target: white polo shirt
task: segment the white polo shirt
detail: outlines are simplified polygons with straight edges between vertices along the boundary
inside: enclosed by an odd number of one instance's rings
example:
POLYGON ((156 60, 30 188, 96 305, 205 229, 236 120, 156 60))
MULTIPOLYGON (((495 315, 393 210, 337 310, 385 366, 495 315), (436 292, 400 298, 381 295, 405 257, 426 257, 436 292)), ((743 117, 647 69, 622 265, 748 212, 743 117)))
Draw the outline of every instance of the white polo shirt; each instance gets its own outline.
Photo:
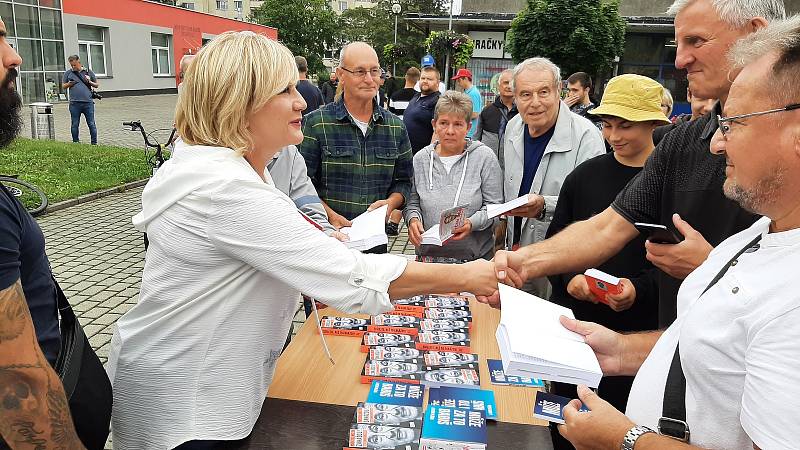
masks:
POLYGON ((631 391, 626 413, 635 423, 656 429, 661 414, 664 386, 677 341, 680 340, 681 362, 686 378, 686 409, 692 444, 707 448, 732 449, 752 449, 753 442, 763 449, 798 448, 797 433, 800 417, 797 401, 800 397, 800 290, 796 281, 800 275, 800 229, 768 234, 770 219, 762 218, 749 228, 729 238, 714 249, 707 260, 686 278, 678 294, 678 318, 663 334, 638 372, 631 391), (700 297, 704 289, 727 262, 759 234, 764 235, 756 250, 742 254, 717 284, 700 297))

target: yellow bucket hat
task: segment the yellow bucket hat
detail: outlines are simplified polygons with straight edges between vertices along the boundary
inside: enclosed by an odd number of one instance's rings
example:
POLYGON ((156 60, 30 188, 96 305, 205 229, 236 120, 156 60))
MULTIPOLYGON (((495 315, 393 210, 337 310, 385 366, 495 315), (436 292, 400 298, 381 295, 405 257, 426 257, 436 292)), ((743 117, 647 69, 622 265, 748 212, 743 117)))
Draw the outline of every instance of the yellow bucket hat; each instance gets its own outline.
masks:
POLYGON ((625 74, 613 78, 609 81, 605 90, 599 107, 588 112, 594 115, 605 115, 617 117, 633 122, 658 121, 667 124, 671 123, 661 109, 661 105, 664 89, 657 81, 644 76, 633 74, 625 74))

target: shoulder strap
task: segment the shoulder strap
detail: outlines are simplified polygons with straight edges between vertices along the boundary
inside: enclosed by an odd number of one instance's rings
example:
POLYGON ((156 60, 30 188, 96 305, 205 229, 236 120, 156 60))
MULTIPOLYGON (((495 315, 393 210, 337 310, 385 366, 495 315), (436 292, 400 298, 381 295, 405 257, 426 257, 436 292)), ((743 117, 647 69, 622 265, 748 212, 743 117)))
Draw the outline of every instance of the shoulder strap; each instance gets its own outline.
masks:
MULTIPOLYGON (((662 415, 658 423, 659 433, 689 443, 690 431, 686 419, 685 394, 686 390, 686 380, 682 369, 678 344, 675 350, 666 381, 662 406, 662 415)), ((701 297, 723 277, 732 266, 736 264, 739 257, 748 250, 756 245, 761 239, 763 235, 759 234, 743 248, 735 254, 710 282, 701 294, 701 297)))
MULTIPOLYGON (((78 76, 78 77, 83 84, 91 91, 93 88, 86 80, 81 71, 72 71, 75 72, 78 76)), ((87 74, 88 76, 88 71, 87 74)))
POLYGON ((67 399, 71 398, 79 378, 84 348, 85 335, 66 297, 55 278, 51 275, 57 294, 57 302, 61 323, 61 345, 59 354, 55 365, 55 369, 62 381, 67 399))

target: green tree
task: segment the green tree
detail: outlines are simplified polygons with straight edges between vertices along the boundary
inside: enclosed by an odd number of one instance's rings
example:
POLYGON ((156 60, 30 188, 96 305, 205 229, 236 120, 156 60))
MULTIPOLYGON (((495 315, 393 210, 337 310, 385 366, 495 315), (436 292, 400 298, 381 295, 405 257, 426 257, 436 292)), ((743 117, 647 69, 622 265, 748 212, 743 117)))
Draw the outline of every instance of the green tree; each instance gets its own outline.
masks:
POLYGON ((512 22, 508 43, 514 60, 520 61, 530 57, 540 56, 549 58, 567 74, 582 71, 595 75, 611 69, 614 58, 621 55, 624 48, 625 22, 618 12, 619 0, 528 0, 527 5, 512 22))
POLYGON ((336 15, 333 11, 328 0, 307 0, 294 4, 285 0, 265 0, 259 8, 253 11, 250 20, 256 23, 277 28, 279 40, 291 50, 293 54, 306 57, 309 65, 309 73, 317 73, 324 69, 322 61, 326 49, 335 47, 338 42, 338 21, 336 15))
POLYGON ((444 0, 401 0, 402 11, 398 19, 398 29, 397 44, 392 51, 384 51, 385 47, 394 43, 394 16, 391 12, 392 0, 380 0, 373 8, 355 8, 344 11, 340 18, 340 38, 342 43, 357 41, 363 41, 369 43, 376 51, 383 66, 390 67, 394 62, 397 66, 398 75, 402 75, 406 68, 412 65, 419 65, 419 61, 425 54, 425 42, 428 32, 405 20, 404 16, 409 13, 444 14, 444 0), (386 57, 390 54, 395 55, 394 59, 386 57))

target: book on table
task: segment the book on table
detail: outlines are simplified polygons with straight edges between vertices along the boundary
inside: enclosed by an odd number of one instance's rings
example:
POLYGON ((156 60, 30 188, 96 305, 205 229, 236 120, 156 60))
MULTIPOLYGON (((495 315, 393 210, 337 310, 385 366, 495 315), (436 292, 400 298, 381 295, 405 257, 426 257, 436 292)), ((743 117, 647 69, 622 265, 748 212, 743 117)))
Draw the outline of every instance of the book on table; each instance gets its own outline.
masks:
POLYGON ((361 351, 365 353, 369 352, 370 347, 379 346, 387 346, 407 348, 415 348, 416 341, 415 336, 407 334, 399 333, 369 332, 365 332, 362 339, 361 351))
POLYGON ((357 318, 332 316, 323 316, 320 320, 320 327, 323 334, 330 335, 361 336, 366 333, 370 320, 357 318))
POLYGON ((433 388, 446 386, 453 387, 458 387, 470 389, 480 389, 480 379, 478 365, 477 363, 465 363, 467 364, 454 365, 443 367, 432 367, 426 366, 425 371, 422 375, 421 384, 433 388))
POLYGON ((488 437, 485 414, 483 412, 432 405, 426 409, 420 441, 421 449, 445 449, 474 450, 485 450, 487 445, 488 437))
POLYGON ((420 428, 414 428, 387 426, 372 424, 352 424, 348 436, 348 444, 343 450, 360 449, 383 450, 417 450, 419 447, 420 433, 420 428))
POLYGON ((542 379, 525 377, 506 375, 503 369, 503 364, 501 360, 487 359, 488 371, 490 375, 490 382, 495 385, 512 386, 518 386, 540 388, 546 387, 542 379))
POLYGON ((461 205, 443 211, 440 215, 440 222, 426 230, 422 235, 422 245, 428 245, 443 246, 448 240, 454 236, 454 230, 464 225, 465 221, 465 215, 466 205, 461 205))
POLYGON ((418 407, 422 407, 423 403, 424 387, 405 383, 400 383, 377 380, 372 382, 367 399, 367 403, 383 403, 418 407))
POLYGON ((369 325, 367 327, 367 331, 374 332, 417 335, 419 330, 420 319, 414 316, 406 315, 380 314, 371 317, 369 325))
POLYGON ((388 244, 388 237, 385 231, 385 223, 388 206, 384 205, 374 210, 365 212, 352 220, 350 227, 343 227, 339 231, 347 235, 350 239, 343 243, 349 248, 364 251, 380 245, 388 244))
POLYGON ((487 205, 487 215, 489 219, 496 217, 512 210, 519 207, 524 206, 528 203, 529 199, 528 194, 526 194, 519 197, 509 201, 502 204, 491 204, 487 205))
POLYGON ((490 390, 472 389, 466 389, 459 387, 441 387, 429 389, 428 405, 432 405, 471 410, 484 412, 487 420, 497 420, 497 410, 495 402, 494 392, 490 390))
POLYGON ((603 375, 595 353, 585 342, 582 336, 563 327, 560 322, 560 315, 575 319, 570 309, 547 301, 512 287, 500 284, 499 289, 502 304, 501 319, 496 334, 505 373, 509 375, 523 376, 573 384, 585 384, 591 387, 597 387, 603 375))
POLYGON ((372 424, 390 426, 396 426, 408 428, 421 428, 424 409, 420 406, 398 405, 383 403, 378 403, 358 402, 354 416, 353 423, 366 424, 372 424))

